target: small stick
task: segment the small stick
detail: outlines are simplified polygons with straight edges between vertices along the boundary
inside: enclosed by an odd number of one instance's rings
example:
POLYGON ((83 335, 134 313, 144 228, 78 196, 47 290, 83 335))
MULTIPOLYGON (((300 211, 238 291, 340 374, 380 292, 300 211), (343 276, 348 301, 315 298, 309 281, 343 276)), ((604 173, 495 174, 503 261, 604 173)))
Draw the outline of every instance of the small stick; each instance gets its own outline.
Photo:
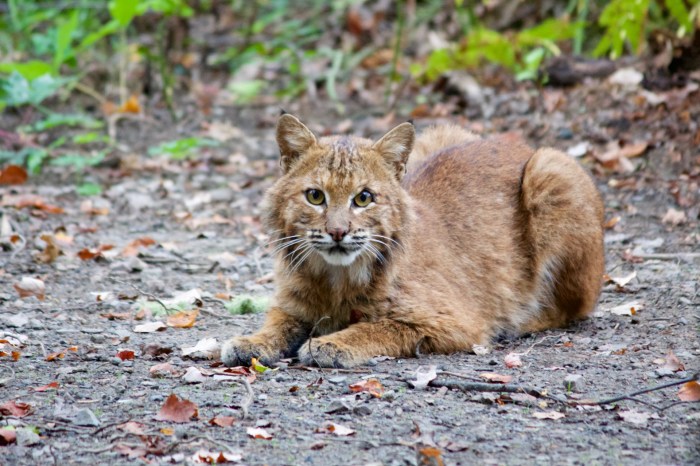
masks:
POLYGON ((639 257, 643 259, 658 260, 678 260, 676 259, 685 260, 700 259, 700 253, 652 253, 648 254, 643 254, 635 255, 635 257, 639 257))
POLYGON ((439 388, 442 387, 446 387, 450 389, 457 389, 462 391, 491 392, 524 393, 539 398, 547 398, 541 392, 533 388, 511 384, 494 384, 478 382, 468 382, 446 379, 448 380, 442 381, 434 380, 429 383, 430 386, 439 388))
POLYGON ((640 395, 683 384, 700 379, 700 371, 691 376, 690 377, 654 387, 645 389, 611 398, 598 401, 582 402, 576 404, 582 405, 604 405, 614 403, 625 400, 640 402, 645 403, 633 397, 640 395))
POLYGON ((178 309, 170 308, 163 303, 158 297, 151 293, 144 291, 135 285, 131 283, 127 282, 114 278, 112 280, 122 285, 131 287, 139 293, 151 299, 160 305, 168 313, 172 311, 177 313, 178 309))
POLYGON ((245 376, 242 379, 248 396, 243 401, 241 404, 241 409, 243 413, 243 419, 249 418, 249 408, 252 404, 254 399, 254 393, 252 387, 245 376))

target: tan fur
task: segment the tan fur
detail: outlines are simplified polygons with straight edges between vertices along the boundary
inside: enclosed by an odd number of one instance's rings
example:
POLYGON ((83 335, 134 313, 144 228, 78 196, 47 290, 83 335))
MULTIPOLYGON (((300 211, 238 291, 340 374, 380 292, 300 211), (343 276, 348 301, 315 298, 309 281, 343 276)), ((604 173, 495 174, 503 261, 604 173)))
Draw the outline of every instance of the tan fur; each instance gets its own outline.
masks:
POLYGON ((266 363, 297 354, 302 363, 334 367, 348 367, 364 363, 374 355, 405 357, 420 351, 446 353, 472 350, 474 345, 486 345, 501 332, 520 333, 561 326, 590 314, 598 298, 603 271, 602 204, 591 178, 569 157, 552 149, 533 150, 516 142, 483 140, 455 126, 431 127, 414 142, 413 126, 403 123, 377 142, 351 137, 316 138, 295 117, 284 115, 277 126, 284 174, 266 195, 266 224, 282 248, 276 254, 276 297, 262 330, 251 336, 233 338, 223 346, 222 359, 228 365, 248 364, 253 356, 266 363), (345 228, 353 239, 368 233, 378 235, 370 243, 380 254, 365 249, 350 265, 332 265, 308 244, 308 238, 325 238, 330 228, 345 228), (374 202, 365 208, 354 207, 350 200, 365 188, 376 193, 374 202), (324 206, 313 206, 304 198, 307 189, 321 189, 329 198, 324 206), (306 241, 284 240, 291 235, 301 235, 306 241))

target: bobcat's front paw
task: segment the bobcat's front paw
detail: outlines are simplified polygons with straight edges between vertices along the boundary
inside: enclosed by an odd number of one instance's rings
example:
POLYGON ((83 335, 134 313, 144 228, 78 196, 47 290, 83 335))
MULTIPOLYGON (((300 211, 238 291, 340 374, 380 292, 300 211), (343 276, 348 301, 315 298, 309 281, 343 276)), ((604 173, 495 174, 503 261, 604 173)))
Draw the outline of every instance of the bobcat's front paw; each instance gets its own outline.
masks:
POLYGON ((317 365, 321 367, 340 368, 350 368, 362 364, 366 360, 354 356, 350 350, 343 349, 335 343, 319 340, 312 340, 310 345, 307 340, 300 348, 298 352, 298 356, 302 365, 317 365))
POLYGON ((250 366, 252 358, 257 358, 260 363, 264 365, 269 365, 279 360, 280 356, 279 351, 276 351, 268 345, 255 341, 248 337, 234 337, 223 344, 221 351, 221 360, 227 366, 250 366))

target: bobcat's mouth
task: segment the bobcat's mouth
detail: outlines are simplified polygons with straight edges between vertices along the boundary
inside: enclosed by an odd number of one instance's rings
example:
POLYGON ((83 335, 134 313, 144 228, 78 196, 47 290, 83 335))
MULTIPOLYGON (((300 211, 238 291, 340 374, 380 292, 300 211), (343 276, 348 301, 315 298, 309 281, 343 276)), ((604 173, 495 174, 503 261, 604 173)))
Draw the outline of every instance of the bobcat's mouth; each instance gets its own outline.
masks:
POLYGON ((318 248, 318 251, 326 262, 332 265, 348 266, 352 264, 362 251, 362 247, 358 247, 353 245, 346 245, 337 243, 326 247, 318 248))

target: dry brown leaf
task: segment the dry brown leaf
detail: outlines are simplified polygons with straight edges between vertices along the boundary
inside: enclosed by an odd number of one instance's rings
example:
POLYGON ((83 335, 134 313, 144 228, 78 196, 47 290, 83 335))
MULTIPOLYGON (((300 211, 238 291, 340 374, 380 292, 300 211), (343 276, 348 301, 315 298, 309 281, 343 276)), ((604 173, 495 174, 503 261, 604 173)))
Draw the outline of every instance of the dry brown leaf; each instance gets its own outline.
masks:
POLYGON ((32 389, 36 392, 42 392, 50 390, 55 390, 59 388, 59 382, 55 381, 43 386, 32 389))
POLYGON ((265 430, 266 429, 255 427, 248 427, 246 430, 247 434, 251 437, 257 439, 263 439, 268 440, 272 439, 272 435, 265 430))
POLYGON ((14 288, 18 293, 21 298, 35 296, 42 302, 45 298, 45 285, 43 281, 35 278, 24 276, 26 277, 22 277, 21 282, 13 284, 14 288))
POLYGON ((507 368, 513 368, 522 366, 522 362, 520 358, 521 355, 518 353, 510 353, 505 356, 504 361, 505 364, 507 368))
POLYGON ((24 208, 32 208, 32 209, 51 214, 64 214, 64 209, 60 207, 45 203, 40 197, 31 195, 30 196, 22 196, 14 206, 19 209, 24 208))
POLYGON ((78 252, 77 254, 80 259, 85 261, 88 260, 95 259, 99 257, 103 257, 102 252, 113 249, 115 246, 107 244, 108 245, 100 245, 96 248, 89 249, 85 248, 78 252))
POLYGON ((329 421, 329 422, 324 423, 321 427, 316 430, 316 432, 321 433, 330 433, 337 436, 347 436, 352 435, 356 433, 356 431, 352 429, 339 424, 334 423, 329 421))
POLYGON ((58 351, 60 352, 56 352, 48 354, 45 359, 47 361, 53 361, 59 359, 63 359, 65 356, 65 351, 58 351))
POLYGON ((119 113, 128 113, 137 114, 141 112, 140 104, 136 95, 131 95, 126 102, 121 105, 118 110, 119 113))
POLYGON ((503 375, 495 373, 486 372, 478 374, 479 376, 489 382, 494 383, 508 383, 512 381, 513 377, 510 375, 503 375))
POLYGON ((129 243, 122 251, 121 255, 126 257, 131 256, 135 256, 138 254, 140 247, 148 247, 157 244, 156 241, 149 237, 142 237, 134 240, 129 243))
POLYGON ((600 163, 607 167, 612 167, 622 159, 628 159, 642 155, 646 150, 648 146, 647 142, 642 141, 637 143, 627 144, 621 147, 615 143, 609 150, 604 153, 595 156, 600 163))
POLYGON ((23 184, 28 180, 28 175, 26 171, 23 167, 16 165, 7 165, 4 169, 0 170, 0 185, 18 185, 23 184))
POLYGON ((700 384, 696 381, 691 381, 682 385, 679 390, 678 395, 679 399, 686 402, 696 402, 700 401, 700 384))
POLYGON ((424 466, 444 466, 444 461, 442 457, 441 451, 437 448, 428 446, 423 448, 419 449, 417 454, 419 465, 424 466))
POLYGON ((372 396, 377 398, 381 398, 384 392, 384 388, 379 380, 375 378, 371 378, 369 379, 360 381, 356 383, 349 385, 350 391, 354 393, 363 392, 368 392, 372 396))
POLYGON ((164 421, 169 421, 179 423, 188 422, 198 417, 198 409, 196 404, 188 400, 180 399, 176 394, 171 394, 166 400, 156 417, 157 420, 164 421))
POLYGON ((155 378, 159 378, 179 375, 179 371, 169 362, 157 364, 149 368, 149 376, 155 378))
POLYGON ((621 219, 621 217, 619 216, 615 216, 606 221, 604 225, 604 229, 610 229, 614 228, 614 226, 618 224, 621 219))
POLYGON ((190 328, 194 326, 197 317, 199 313, 199 310, 195 309, 190 311, 180 311, 167 317, 167 325, 171 327, 180 328, 190 328))
POLYGON ((634 279, 637 275, 636 271, 632 271, 630 274, 620 277, 614 277, 607 275, 606 276, 607 281, 611 282, 615 284, 620 288, 623 288, 634 279))
POLYGON ((146 426, 141 423, 133 421, 128 421, 124 423, 117 426, 119 429, 132 434, 141 435, 145 434, 144 429, 146 426))
POLYGON ((106 318, 109 320, 127 320, 131 318, 131 313, 127 312, 123 313, 119 313, 107 312, 109 313, 104 313, 100 314, 101 317, 106 318))
POLYGON ((10 444, 15 443, 16 439, 16 431, 8 429, 0 429, 0 446, 6 446, 10 444))
POLYGON ((123 361, 130 360, 134 360, 135 356, 135 352, 132 350, 121 350, 117 352, 116 357, 123 361))
POLYGON ((229 452, 214 452, 201 449, 192 456, 192 460, 194 463, 215 464, 236 463, 242 460, 242 455, 229 452))
POLYGON ((565 414, 560 412, 554 411, 550 411, 546 412, 534 412, 531 416, 537 419, 546 419, 557 420, 565 417, 565 414))
POLYGON ((34 257, 36 260, 42 263, 51 263, 55 261, 57 257, 61 254, 61 250, 56 244, 54 236, 49 234, 44 234, 40 236, 40 239, 46 243, 46 248, 34 257))
POLYGON ((670 350, 664 359, 663 362, 662 368, 675 372, 684 371, 685 367, 684 365, 673 352, 674 351, 670 350))
POLYGON ((676 226, 684 223, 687 221, 687 217, 684 211, 671 208, 670 207, 662 219, 662 223, 667 224, 672 226, 676 226))
POLYGON ((12 400, 10 400, 1 405, 0 406, 0 415, 6 416, 23 417, 27 416, 31 411, 31 407, 29 404, 12 400))
POLYGON ((232 426, 235 421, 235 418, 231 416, 216 416, 209 421, 209 424, 221 427, 228 427, 232 426))

